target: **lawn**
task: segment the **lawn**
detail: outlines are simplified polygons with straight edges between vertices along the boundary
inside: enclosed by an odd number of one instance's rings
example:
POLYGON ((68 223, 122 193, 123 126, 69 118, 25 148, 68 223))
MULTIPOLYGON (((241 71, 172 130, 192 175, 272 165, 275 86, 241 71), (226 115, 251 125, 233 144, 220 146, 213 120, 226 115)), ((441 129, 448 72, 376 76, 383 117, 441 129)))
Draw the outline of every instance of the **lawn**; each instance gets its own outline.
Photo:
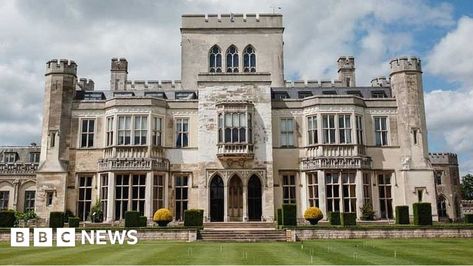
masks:
POLYGON ((110 245, 79 245, 74 248, 11 248, 8 242, 0 242, 0 264, 473 264, 473 239, 425 239, 395 240, 320 240, 291 243, 272 242, 268 243, 231 243, 197 242, 190 243, 158 241, 142 241, 135 245, 114 246, 110 245))

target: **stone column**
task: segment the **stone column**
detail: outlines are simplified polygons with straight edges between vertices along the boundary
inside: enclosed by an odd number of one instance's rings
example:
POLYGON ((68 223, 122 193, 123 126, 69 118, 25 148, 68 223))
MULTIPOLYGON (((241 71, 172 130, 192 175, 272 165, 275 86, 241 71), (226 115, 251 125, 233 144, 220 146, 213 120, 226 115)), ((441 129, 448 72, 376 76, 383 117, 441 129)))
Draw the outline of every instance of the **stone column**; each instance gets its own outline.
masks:
POLYGON ((224 222, 227 222, 229 220, 228 213, 228 185, 226 185, 228 184, 224 185, 224 222))
POLYGON ((363 185, 363 173, 361 170, 357 170, 356 173, 355 179, 356 189, 356 211, 358 219, 360 219, 362 214, 361 209, 361 208, 364 204, 364 199, 363 190, 364 192, 363 185))
POLYGON ((307 177, 306 172, 301 172, 299 176, 300 178, 300 184, 299 189, 300 187, 300 192, 299 194, 300 196, 298 201, 300 202, 299 207, 300 205, 300 210, 299 217, 303 218, 304 211, 306 210, 308 206, 307 187, 307 177))
MULTIPOLYGON (((243 198, 243 216, 242 218, 243 222, 249 221, 248 220, 248 197, 247 199, 248 191, 248 187, 245 183, 242 188, 243 190, 242 196, 243 198)), ((262 189, 263 191, 263 188, 262 189)))
POLYGON ((146 183, 145 192, 145 203, 144 216, 145 216, 149 219, 152 217, 153 213, 153 172, 148 172, 146 175, 146 180, 145 185, 146 183))
POLYGON ((107 208, 106 221, 111 223, 114 219, 115 201, 115 186, 116 182, 115 177, 115 173, 109 171, 108 176, 108 187, 107 208))
POLYGON ((318 206, 320 209, 324 214, 324 219, 327 220, 328 218, 327 208, 326 205, 326 192, 325 194, 326 189, 325 180, 325 176, 324 171, 320 170, 317 171, 318 182, 319 206, 318 206))
POLYGON ((18 203, 20 194, 20 182, 17 178, 13 183, 14 187, 13 188, 13 209, 18 211, 18 203))

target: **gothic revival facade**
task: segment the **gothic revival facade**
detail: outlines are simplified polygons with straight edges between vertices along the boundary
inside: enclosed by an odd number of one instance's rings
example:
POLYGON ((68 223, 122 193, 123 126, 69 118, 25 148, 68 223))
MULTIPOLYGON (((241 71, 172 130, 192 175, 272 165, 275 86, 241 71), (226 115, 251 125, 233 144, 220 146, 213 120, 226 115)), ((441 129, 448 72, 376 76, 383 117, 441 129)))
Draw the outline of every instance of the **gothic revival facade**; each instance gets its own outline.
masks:
MULTIPOLYGON (((319 206, 324 213, 333 211, 354 212, 361 218, 361 207, 371 203, 377 219, 392 219, 394 207, 421 201, 432 202, 434 220, 441 216, 458 218, 458 166, 452 155, 438 154, 429 160, 423 92, 421 62, 416 58, 397 58, 390 62, 390 78, 376 78, 367 86, 357 86, 354 57, 339 57, 338 62, 338 79, 334 81, 286 81, 284 77, 282 16, 277 14, 251 15, 183 15, 181 31, 181 80, 143 81, 128 79, 128 63, 126 59, 112 59, 110 88, 96 90, 92 80, 77 77, 77 63, 67 60, 52 60, 47 63, 40 162, 36 173, 20 180, 31 180, 35 194, 35 210, 40 217, 47 218, 51 211, 71 211, 86 221, 92 205, 100 200, 106 222, 120 221, 127 210, 137 210, 149 218, 158 208, 169 207, 177 221, 182 220, 184 210, 192 208, 204 209, 205 221, 274 221, 276 210, 283 204, 296 204, 300 220, 308 206, 319 206), (457 169, 442 172, 443 183, 437 183, 435 169, 457 169), (437 199, 443 197, 443 204, 437 204, 437 199)), ((0 190, 9 187, 11 201, 2 207, 12 208, 12 194, 22 195, 13 183, 0 177, 0 190)))

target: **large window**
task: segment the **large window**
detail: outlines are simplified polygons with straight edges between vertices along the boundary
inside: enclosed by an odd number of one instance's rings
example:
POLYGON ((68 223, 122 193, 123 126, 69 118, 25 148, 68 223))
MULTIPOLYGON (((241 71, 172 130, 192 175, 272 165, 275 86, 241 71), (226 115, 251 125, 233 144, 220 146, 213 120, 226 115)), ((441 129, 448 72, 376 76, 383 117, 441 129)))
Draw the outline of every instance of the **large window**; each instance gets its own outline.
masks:
POLYGON ((355 173, 351 172, 342 172, 342 180, 343 188, 342 192, 344 207, 344 212, 355 212, 355 214, 357 210, 356 207, 356 190, 355 177, 355 173))
POLYGON ((256 72, 256 58, 255 49, 250 45, 246 47, 243 54, 244 58, 244 72, 256 72))
POLYGON ((162 146, 162 133, 163 127, 162 118, 158 117, 154 117, 153 120, 153 130, 152 137, 153 145, 156 146, 162 146))
POLYGON ((247 138, 247 134, 249 135, 251 129, 247 126, 250 122, 249 113, 247 121, 247 114, 244 112, 236 112, 234 113, 223 113, 219 114, 219 143, 246 143, 251 141, 251 137, 250 139, 247 138))
POLYGON ((336 130, 335 125, 335 115, 327 114, 328 115, 323 115, 322 122, 323 120, 323 140, 324 144, 331 144, 335 143, 335 135, 336 130))
POLYGON ((100 175, 101 181, 101 186, 100 190, 101 202, 102 213, 103 217, 107 217, 108 205, 108 174, 102 174, 100 175))
POLYGON ((4 162, 7 163, 15 163, 17 159, 17 153, 13 152, 8 152, 4 153, 4 162))
POLYGON ((310 116, 306 119, 308 119, 308 143, 309 145, 313 145, 318 143, 318 139, 317 120, 317 116, 310 116))
POLYGON ((319 207, 319 202, 318 183, 318 178, 317 173, 309 173, 307 174, 308 194, 309 206, 312 207, 319 207))
POLYGON ((131 145, 131 116, 119 116, 118 119, 118 145, 131 145))
POLYGON ((372 199, 371 192, 371 179, 370 174, 366 173, 363 173, 363 194, 364 204, 371 204, 371 197, 372 199))
POLYGON ((78 210, 78 214, 79 218, 83 221, 87 220, 90 211, 92 200, 92 176, 80 176, 79 179, 79 189, 78 210))
POLYGON ((335 172, 326 172, 325 174, 326 190, 326 194, 327 202, 326 200, 327 208, 327 213, 330 212, 336 212, 340 211, 340 186, 339 173, 335 172))
POLYGON ((153 180, 153 212, 161 208, 164 208, 164 196, 165 198, 164 189, 165 188, 164 181, 164 175, 154 175, 153 180))
POLYGON ((83 148, 93 147, 94 145, 94 136, 95 120, 93 119, 84 119, 82 120, 81 133, 81 142, 80 147, 83 148))
POLYGON ((132 181, 132 185, 131 190, 132 188, 131 199, 131 210, 137 211, 141 214, 139 215, 144 215, 145 201, 146 176, 144 175, 133 175, 132 177, 131 175, 132 181))
POLYGON ((107 121, 106 128, 106 144, 107 146, 111 146, 113 145, 113 141, 114 131, 113 133, 114 127, 114 117, 107 117, 106 120, 107 121))
POLYGON ((39 163, 40 159, 40 153, 38 152, 30 152, 29 155, 29 159, 30 163, 39 163))
POLYGON ((0 210, 7 209, 8 209, 9 197, 9 191, 0 191, 0 210))
POLYGON ((281 121, 281 130, 280 141, 281 147, 293 147, 294 145, 294 119, 292 118, 282 118, 281 121))
POLYGON ((178 220, 183 220, 184 216, 184 211, 187 210, 188 206, 188 176, 180 175, 176 176, 175 177, 175 219, 178 220))
POLYGON ((388 219, 392 219, 393 217, 392 203, 391 186, 391 175, 387 173, 382 173, 384 174, 378 174, 378 182, 379 194, 380 206, 381 218, 388 219))
POLYGON ((222 72, 222 57, 220 48, 216 45, 215 45, 210 49, 209 56, 209 72, 215 73, 216 72, 222 72))
POLYGON ((35 205, 35 191, 25 191, 24 211, 24 212, 33 211, 34 211, 35 205))
POLYGON ((293 174, 285 174, 281 177, 283 177, 283 204, 296 204, 296 188, 295 175, 293 174))
POLYGON ((226 72, 239 72, 239 59, 238 52, 237 48, 233 45, 232 45, 227 49, 226 54, 226 72))
POLYGON ((363 125, 362 116, 356 116, 356 130, 357 140, 357 144, 362 144, 364 143, 363 138, 363 125))
POLYGON ((375 128, 375 136, 376 146, 383 146, 388 145, 388 141, 387 134, 388 136, 387 123, 387 117, 376 117, 374 118, 375 128))
POLYGON ((137 211, 142 215, 144 214, 145 195, 146 179, 146 175, 143 174, 139 175, 123 174, 121 175, 116 175, 115 198, 115 220, 123 219, 126 211, 130 210, 137 211))
POLYGON ((442 183, 442 173, 444 172, 440 171, 435 171, 434 173, 435 179, 436 186, 437 185, 441 185, 442 183))
POLYGON ((437 204, 438 216, 442 218, 448 217, 447 212, 447 203, 445 197, 442 195, 440 195, 437 200, 437 204))
POLYGON ((187 118, 179 118, 177 119, 176 120, 176 147, 179 148, 184 147, 188 147, 189 145, 189 119, 187 118))
POLYGON ((352 143, 352 139, 351 134, 352 131, 351 126, 351 116, 349 115, 340 115, 338 116, 339 120, 339 133, 340 143, 348 144, 352 143))
POLYGON ((147 141, 147 133, 148 125, 147 120, 148 122, 147 116, 135 116, 134 119, 134 145, 146 145, 147 141))

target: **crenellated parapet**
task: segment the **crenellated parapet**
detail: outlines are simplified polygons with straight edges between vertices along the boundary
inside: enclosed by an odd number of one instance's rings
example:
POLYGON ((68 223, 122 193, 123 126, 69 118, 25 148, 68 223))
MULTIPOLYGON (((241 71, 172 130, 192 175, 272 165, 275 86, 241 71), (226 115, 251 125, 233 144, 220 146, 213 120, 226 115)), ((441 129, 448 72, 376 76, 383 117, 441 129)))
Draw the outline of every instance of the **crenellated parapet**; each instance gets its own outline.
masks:
POLYGON ((390 83, 385 76, 379 76, 381 77, 373 78, 371 81, 371 87, 389 87, 390 85, 390 83))
POLYGON ((457 154, 453 153, 429 153, 429 158, 431 163, 434 164, 445 164, 458 165, 458 163, 457 154))
POLYGON ((355 60, 353 56, 342 56, 337 60, 337 64, 340 72, 341 69, 354 69, 355 67, 355 60))
POLYGON ((76 76, 77 74, 77 65, 73 60, 63 59, 52 59, 46 63, 46 70, 45 75, 56 74, 68 74, 76 76))
POLYGON ((95 82, 91 79, 84 78, 80 78, 78 84, 81 89, 81 90, 86 91, 93 91, 94 89, 95 82))
POLYGON ((165 91, 174 90, 180 90, 182 89, 182 85, 180 80, 127 80, 126 85, 126 90, 161 90, 165 91))
POLYGON ((391 75, 395 73, 405 71, 409 71, 422 72, 421 67, 421 61, 419 58, 415 57, 411 56, 413 57, 404 57, 396 58, 390 61, 391 75))
POLYGON ((182 30, 201 28, 278 28, 282 30, 283 26, 281 14, 191 14, 182 16, 182 30))
POLYGON ((285 83, 285 87, 290 88, 312 87, 343 87, 342 81, 338 80, 320 80, 322 81, 314 80, 296 80, 292 81, 290 80, 286 80, 285 83))
POLYGON ((121 71, 128 72, 128 63, 126 59, 124 58, 119 58, 121 59, 116 58, 112 58, 111 63, 111 71, 121 71))

